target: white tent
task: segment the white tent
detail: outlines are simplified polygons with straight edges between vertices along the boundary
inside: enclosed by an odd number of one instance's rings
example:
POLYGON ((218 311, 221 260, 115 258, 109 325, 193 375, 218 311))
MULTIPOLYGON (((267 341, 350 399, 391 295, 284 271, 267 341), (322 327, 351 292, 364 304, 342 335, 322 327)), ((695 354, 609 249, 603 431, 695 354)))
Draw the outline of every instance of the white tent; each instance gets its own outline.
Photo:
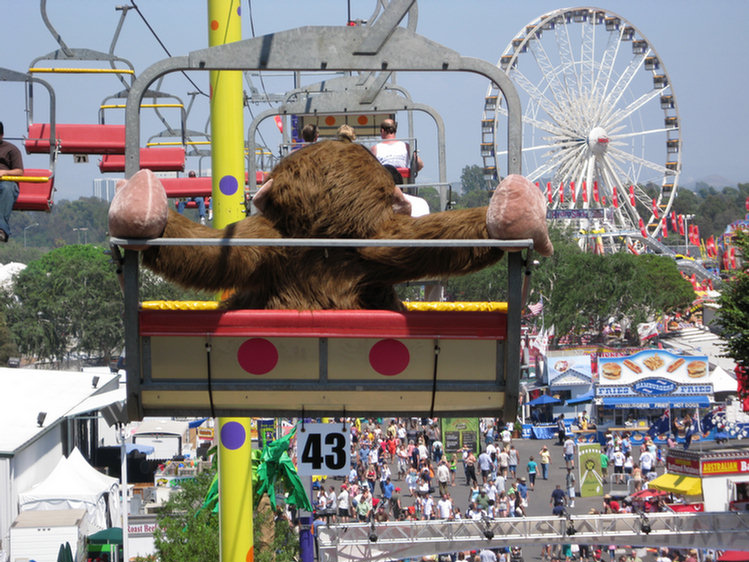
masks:
MULTIPOLYGON (((37 510, 86 509, 89 515, 89 526, 87 534, 108 528, 107 519, 108 505, 116 504, 118 481, 100 473, 88 464, 76 448, 68 458, 61 458, 56 467, 48 477, 28 490, 19 494, 19 511, 37 510)), ((111 513, 113 523, 118 524, 119 511, 111 513)))

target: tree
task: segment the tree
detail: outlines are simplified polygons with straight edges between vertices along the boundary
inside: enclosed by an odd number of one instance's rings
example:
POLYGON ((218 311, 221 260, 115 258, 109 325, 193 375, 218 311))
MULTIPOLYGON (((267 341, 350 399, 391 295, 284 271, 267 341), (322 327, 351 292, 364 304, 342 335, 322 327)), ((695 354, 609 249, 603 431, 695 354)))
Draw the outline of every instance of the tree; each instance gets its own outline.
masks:
MULTIPOLYGON (((726 342, 725 347, 726 354, 733 359, 744 369, 744 373, 749 374, 749 270, 745 261, 743 271, 737 271, 732 278, 724 281, 721 295, 719 299, 720 308, 718 314, 726 342)), ((746 260, 749 255, 749 234, 743 231, 736 231, 733 242, 746 260)), ((749 389, 749 384, 745 384, 739 388, 749 389)))
POLYGON ((193 479, 181 480, 179 490, 173 493, 157 515, 157 527, 153 537, 160 561, 201 562, 212 560, 219 560, 219 527, 218 516, 209 509, 199 510, 215 474, 215 470, 208 470, 199 474, 193 479))
POLYGON ((41 359, 60 362, 69 352, 74 351, 105 362, 114 350, 121 348, 123 343, 122 300, 119 284, 112 265, 102 249, 89 245, 73 245, 54 250, 28 265, 17 277, 11 294, 6 295, 6 312, 9 326, 22 353, 41 359))
MULTIPOLYGON (((219 525, 217 513, 209 507, 202 508, 216 472, 214 468, 201 473, 195 478, 181 481, 179 490, 172 494, 157 515, 157 528, 154 534, 154 541, 160 561, 199 562, 219 559, 219 525)), ((280 508, 275 513, 261 503, 253 514, 254 560, 261 562, 292 562, 298 559, 299 547, 299 539, 280 508), (261 532, 268 524, 272 524, 272 531, 268 533, 261 532)))
POLYGON ((464 167, 461 174, 462 193, 458 199, 455 206, 457 208, 469 208, 483 206, 488 204, 492 194, 487 188, 487 184, 483 177, 483 169, 476 165, 464 167))

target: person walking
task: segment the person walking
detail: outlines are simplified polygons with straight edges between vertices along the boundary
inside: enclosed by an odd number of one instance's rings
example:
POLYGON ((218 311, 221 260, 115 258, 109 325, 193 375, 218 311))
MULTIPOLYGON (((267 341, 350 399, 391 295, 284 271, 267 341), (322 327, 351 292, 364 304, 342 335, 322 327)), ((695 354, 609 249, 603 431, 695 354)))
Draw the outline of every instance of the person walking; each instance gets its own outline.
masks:
POLYGON ((544 480, 548 480, 549 470, 549 466, 551 463, 551 454, 547 446, 545 444, 539 453, 540 462, 542 470, 542 476, 544 480))

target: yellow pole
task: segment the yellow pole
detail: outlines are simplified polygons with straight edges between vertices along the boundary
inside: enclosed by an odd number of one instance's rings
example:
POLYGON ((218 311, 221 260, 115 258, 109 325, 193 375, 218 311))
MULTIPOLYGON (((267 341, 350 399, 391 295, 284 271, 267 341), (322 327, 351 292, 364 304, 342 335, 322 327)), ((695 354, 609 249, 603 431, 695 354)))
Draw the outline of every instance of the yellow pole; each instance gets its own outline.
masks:
MULTIPOLYGON (((244 174, 243 105, 242 78, 240 71, 210 71, 213 226, 219 229, 244 218, 244 174)), ((254 562, 253 552, 251 438, 249 418, 219 418, 219 494, 220 562, 254 562)), ((211 47, 241 40, 240 0, 208 0, 209 43, 211 47)))

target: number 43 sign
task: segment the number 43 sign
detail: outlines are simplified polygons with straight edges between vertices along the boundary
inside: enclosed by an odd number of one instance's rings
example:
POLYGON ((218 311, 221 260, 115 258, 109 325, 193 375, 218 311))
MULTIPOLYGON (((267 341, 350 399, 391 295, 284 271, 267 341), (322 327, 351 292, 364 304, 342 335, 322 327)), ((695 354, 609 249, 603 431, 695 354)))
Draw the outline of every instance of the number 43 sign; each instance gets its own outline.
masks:
POLYGON ((305 475, 347 476, 350 468, 350 431, 341 424, 303 424, 297 431, 297 452, 298 474, 305 475))

